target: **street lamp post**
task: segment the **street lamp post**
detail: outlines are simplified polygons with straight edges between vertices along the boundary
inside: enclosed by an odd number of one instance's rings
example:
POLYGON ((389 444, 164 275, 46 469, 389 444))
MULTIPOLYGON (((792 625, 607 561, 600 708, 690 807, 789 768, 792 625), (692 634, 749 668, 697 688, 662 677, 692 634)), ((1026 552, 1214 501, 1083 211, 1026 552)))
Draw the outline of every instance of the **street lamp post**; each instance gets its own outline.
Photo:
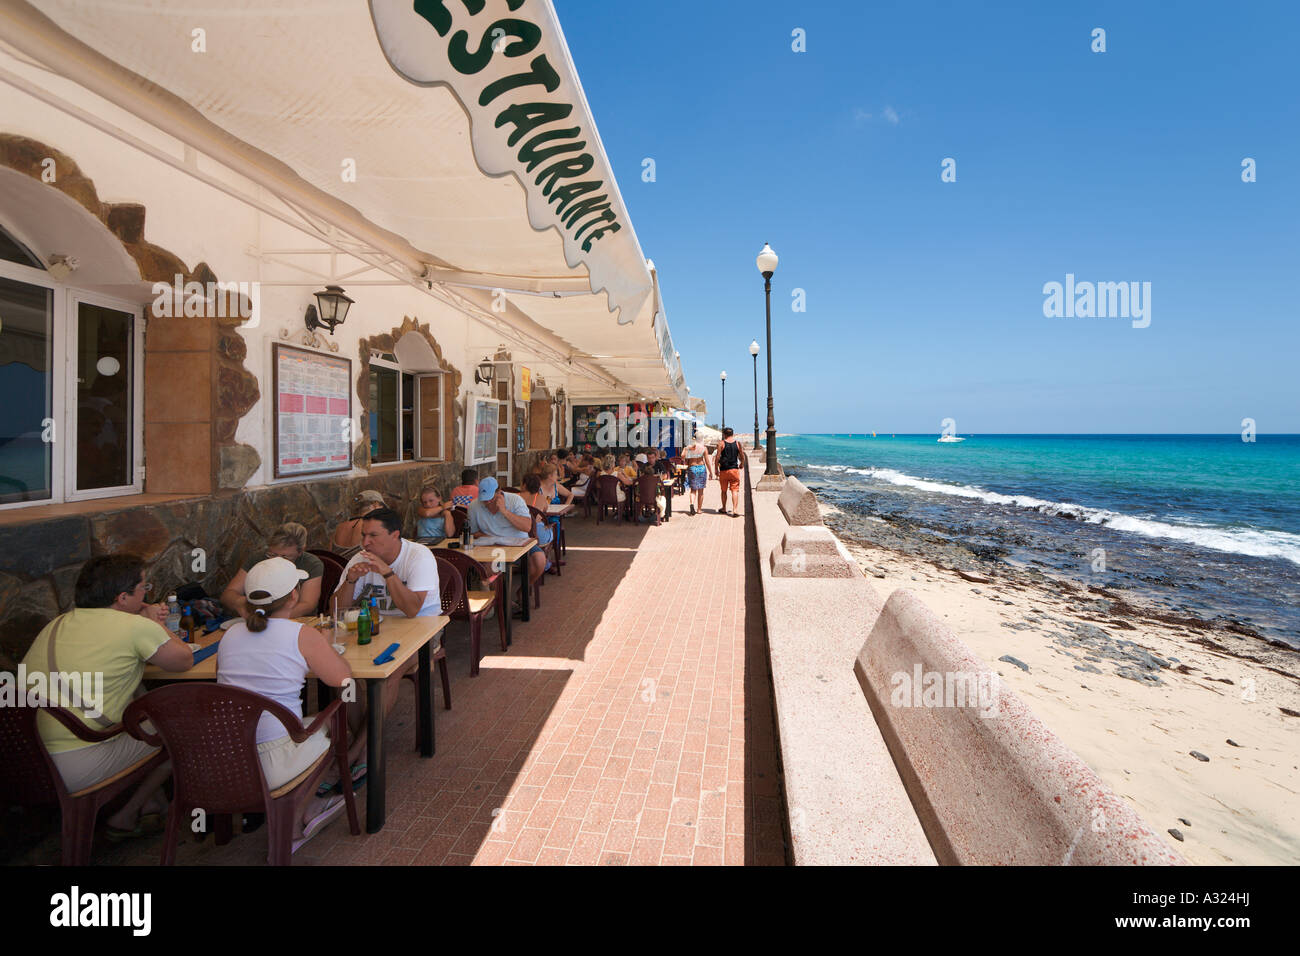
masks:
POLYGON ((765 281, 766 313, 766 342, 768 387, 767 410, 767 443, 765 476, 779 476, 780 472, 776 453, 772 377, 771 318, 771 278, 777 267, 779 258, 766 242, 764 247, 756 258, 756 264, 765 281))
POLYGON ((749 347, 749 351, 753 359, 754 377, 754 449, 756 450, 760 447, 758 409, 757 394, 757 383, 756 362, 760 347, 755 339, 749 347))
POLYGON ((722 428, 725 429, 725 386, 727 375, 725 370, 720 373, 720 375, 722 390, 722 428))

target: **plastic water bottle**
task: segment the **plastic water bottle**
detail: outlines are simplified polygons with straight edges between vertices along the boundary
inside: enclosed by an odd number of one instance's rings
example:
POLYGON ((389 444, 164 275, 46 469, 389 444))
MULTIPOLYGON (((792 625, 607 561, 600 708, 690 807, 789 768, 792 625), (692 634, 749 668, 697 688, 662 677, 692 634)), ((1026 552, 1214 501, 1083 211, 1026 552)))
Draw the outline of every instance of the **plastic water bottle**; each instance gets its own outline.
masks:
POLYGON ((177 595, 173 594, 168 596, 168 610, 165 622, 165 628, 170 632, 179 635, 180 629, 180 623, 182 615, 178 603, 177 595))

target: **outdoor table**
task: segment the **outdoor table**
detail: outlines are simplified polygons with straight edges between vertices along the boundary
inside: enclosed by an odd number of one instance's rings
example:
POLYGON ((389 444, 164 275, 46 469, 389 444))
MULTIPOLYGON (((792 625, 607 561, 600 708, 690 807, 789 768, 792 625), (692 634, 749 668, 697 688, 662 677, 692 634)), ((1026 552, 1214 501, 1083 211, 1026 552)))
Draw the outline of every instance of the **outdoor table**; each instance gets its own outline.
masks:
MULTIPOLYGON (((497 561, 504 563, 505 583, 503 593, 506 603, 510 600, 514 570, 518 565, 522 610, 522 621, 530 621, 530 605, 526 559, 528 554, 537 544, 537 539, 529 537, 517 545, 482 545, 460 550, 485 568, 485 578, 495 571, 497 561)), ((506 613, 506 625, 507 645, 512 645, 512 626, 513 616, 507 604, 506 613)), ((429 547, 435 550, 449 549, 450 541, 446 540, 429 547)))
MULTIPOLYGON (((385 823, 386 755, 383 737, 384 710, 383 687, 388 677, 405 669, 413 655, 418 655, 417 676, 417 719, 421 725, 422 741, 421 755, 426 758, 434 755, 434 709, 430 669, 431 657, 430 645, 450 621, 446 616, 407 617, 399 615, 383 615, 380 634, 368 645, 356 644, 356 631, 347 632, 343 657, 348 662, 354 678, 365 681, 367 690, 367 789, 366 826, 369 833, 379 832, 385 823), (400 644, 392 660, 377 666, 372 661, 392 643, 400 644)), ((218 655, 214 654, 183 672, 170 672, 154 665, 146 665, 144 680, 216 680, 218 655)), ((333 690, 318 682, 319 703, 322 708, 329 702, 333 690)), ((220 632, 198 636, 195 643, 207 647, 219 639, 220 632)), ((294 619, 300 623, 314 624, 317 617, 294 619)), ((332 634, 327 631, 325 636, 332 641, 332 634)))
POLYGON ((674 490, 675 478, 668 478, 661 478, 660 485, 664 489, 665 507, 664 521, 670 520, 672 512, 672 502, 674 490))
POLYGON ((548 516, 555 517, 561 517, 569 514, 575 509, 575 504, 572 501, 558 504, 554 503, 549 504, 547 510, 548 516))

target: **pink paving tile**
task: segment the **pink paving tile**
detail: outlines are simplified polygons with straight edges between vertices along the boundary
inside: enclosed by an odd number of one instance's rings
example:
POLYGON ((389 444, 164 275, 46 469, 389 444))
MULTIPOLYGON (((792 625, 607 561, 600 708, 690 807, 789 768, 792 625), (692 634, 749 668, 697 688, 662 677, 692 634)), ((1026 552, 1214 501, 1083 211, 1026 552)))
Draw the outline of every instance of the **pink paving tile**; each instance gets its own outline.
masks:
POLYGON ((663 840, 635 839, 629 862, 632 866, 658 866, 662 856, 663 840))
POLYGON ((566 848, 562 849, 550 847, 544 847, 537 857, 536 865, 541 866, 564 866, 567 862, 570 855, 570 850, 566 848))
POLYGON ((679 855, 688 857, 692 855, 695 847, 695 832, 693 828, 682 826, 669 825, 666 832, 664 851, 665 856, 679 855))
POLYGON ((610 825, 604 846, 605 852, 631 853, 636 833, 636 824, 631 821, 614 821, 610 825))

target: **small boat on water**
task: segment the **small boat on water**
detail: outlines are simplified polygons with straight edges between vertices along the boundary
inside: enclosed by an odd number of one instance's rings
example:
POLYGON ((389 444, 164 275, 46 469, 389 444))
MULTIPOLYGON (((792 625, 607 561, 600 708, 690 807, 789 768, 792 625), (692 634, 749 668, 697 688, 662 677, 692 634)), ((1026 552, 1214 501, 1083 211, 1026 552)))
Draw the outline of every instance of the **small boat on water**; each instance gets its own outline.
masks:
POLYGON ((962 437, 949 434, 939 436, 938 441, 940 443, 957 443, 966 440, 962 437))

